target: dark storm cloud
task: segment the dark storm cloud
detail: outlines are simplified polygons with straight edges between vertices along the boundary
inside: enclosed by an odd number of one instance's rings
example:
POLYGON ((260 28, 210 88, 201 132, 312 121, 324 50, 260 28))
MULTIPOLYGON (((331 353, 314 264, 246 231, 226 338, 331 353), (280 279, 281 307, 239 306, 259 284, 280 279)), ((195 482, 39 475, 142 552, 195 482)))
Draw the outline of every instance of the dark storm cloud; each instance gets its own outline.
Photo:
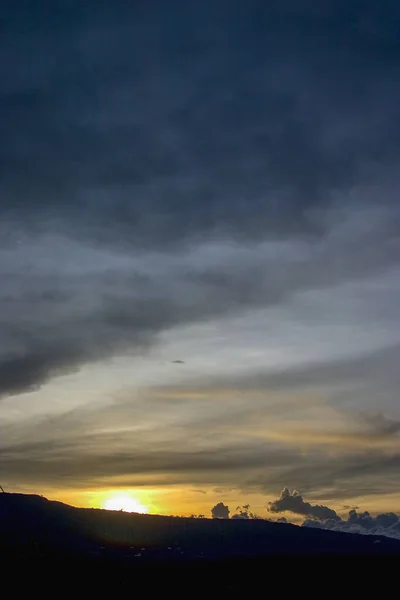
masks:
POLYGON ((270 232, 313 231, 315 223, 308 219, 307 208, 322 208, 331 192, 359 183, 375 168, 386 170, 397 163, 400 147, 396 126, 400 113, 397 97, 400 45, 392 27, 399 10, 395 2, 366 3, 332 2, 317 10, 310 2, 232 2, 209 0, 195 5, 180 1, 169 3, 110 3, 104 8, 93 2, 24 3, 25 11, 10 1, 3 12, 2 60, 2 141, 0 163, 2 175, 2 206, 7 218, 46 228, 48 223, 100 242, 113 241, 159 247, 214 230, 250 238, 270 232))
POLYGON ((396 263, 399 249, 396 169, 400 153, 398 126, 400 45, 392 27, 399 8, 392 2, 365 3, 362 9, 347 2, 328 3, 317 9, 314 3, 252 1, 247 3, 210 0, 193 5, 185 2, 117 3, 71 2, 6 3, 2 18, 0 79, 1 138, 0 153, 0 308, 2 347, 0 354, 0 394, 14 394, 36 388, 50 378, 112 354, 147 350, 166 329, 248 307, 278 304, 289 300, 298 290, 313 289, 381 272, 396 263), (184 242, 188 248, 210 248, 175 263, 184 242), (251 249, 251 244, 279 238, 282 246, 251 249))

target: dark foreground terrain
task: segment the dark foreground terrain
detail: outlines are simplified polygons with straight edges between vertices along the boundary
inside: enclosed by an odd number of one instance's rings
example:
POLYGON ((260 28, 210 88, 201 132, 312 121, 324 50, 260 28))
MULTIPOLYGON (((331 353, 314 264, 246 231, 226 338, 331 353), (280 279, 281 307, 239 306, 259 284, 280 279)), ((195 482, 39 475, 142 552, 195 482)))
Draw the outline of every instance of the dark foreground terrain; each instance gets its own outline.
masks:
POLYGON ((300 581, 307 581, 315 591, 331 591, 339 577, 352 578, 358 590, 381 591, 393 570, 400 568, 400 541, 384 537, 356 535, 322 530, 260 520, 220 520, 181 518, 113 512, 95 509, 79 509, 37 496, 17 494, 0 494, 0 563, 2 578, 11 578, 13 593, 28 587, 35 592, 45 587, 52 589, 54 594, 63 593, 69 589, 75 593, 131 591, 133 595, 139 591, 182 592, 191 598, 207 592, 244 592, 260 585, 295 591, 300 581))

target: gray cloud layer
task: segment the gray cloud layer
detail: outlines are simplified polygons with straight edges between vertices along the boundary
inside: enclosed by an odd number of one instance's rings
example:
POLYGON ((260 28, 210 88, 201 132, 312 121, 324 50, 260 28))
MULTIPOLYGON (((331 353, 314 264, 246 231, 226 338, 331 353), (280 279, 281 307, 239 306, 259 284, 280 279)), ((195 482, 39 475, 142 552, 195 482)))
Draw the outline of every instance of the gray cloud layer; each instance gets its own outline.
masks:
POLYGON ((127 5, 124 1, 106 9, 94 3, 55 3, 43 14, 39 5, 27 5, 24 12, 6 2, 4 21, 1 105, 2 109, 0 286, 1 330, 4 347, 0 359, 0 394, 20 393, 68 370, 109 355, 144 349, 155 342, 158 333, 178 324, 207 319, 233 309, 285 302, 296 291, 354 279, 395 266, 399 250, 396 167, 400 152, 396 126, 399 122, 398 77, 400 46, 391 26, 397 6, 392 3, 365 3, 364 9, 335 1, 318 10, 309 3, 252 1, 247 3, 203 2, 191 8, 184 2, 127 5), (183 242, 191 248, 206 247, 212 239, 215 246, 185 262, 171 263, 149 250, 179 252, 183 242), (272 242, 264 253, 242 244, 272 242), (219 248, 220 239, 232 246, 219 248))
MULTIPOLYGON (((139 399, 125 399, 112 405, 79 408, 53 417, 37 417, 3 426, 0 453, 3 480, 11 485, 22 481, 26 485, 86 487, 93 488, 99 485, 158 486, 177 484, 228 486, 240 489, 244 493, 269 493, 278 491, 288 481, 316 497, 321 489, 331 498, 349 500, 351 496, 392 493, 398 490, 397 472, 400 467, 399 422, 381 416, 328 409, 321 414, 322 406, 297 399, 274 398, 267 402, 267 390, 254 399, 249 391, 244 399, 239 395, 235 402, 218 399, 217 391, 202 399, 201 395, 191 401, 189 392, 183 388, 181 392, 168 390, 142 394, 139 399), (335 433, 335 422, 338 417, 343 418, 335 433), (315 439, 315 424, 320 437, 315 439)), ((305 516, 317 516, 311 507, 299 498, 285 497, 282 504, 299 505, 305 516)), ((281 510, 282 502, 274 505, 281 510)))
MULTIPOLYGON (((400 43, 394 26, 400 16, 398 2, 305 1, 224 0, 97 3, 59 0, 53 3, 5 2, 2 11, 0 112, 0 327, 1 465, 7 479, 79 486, 119 476, 141 483, 211 483, 276 493, 288 482, 306 492, 330 488, 332 497, 345 498, 352 481, 361 494, 398 490, 396 475, 399 467, 397 395, 398 369, 400 214, 398 203, 400 144, 400 43), (265 327, 265 348, 292 331, 283 356, 293 347, 304 360, 274 368, 249 368, 246 376, 233 367, 229 376, 195 374, 186 386, 153 385, 141 401, 69 412, 52 420, 30 418, 8 426, 9 396, 36 390, 56 377, 109 357, 144 355, 184 326, 244 316, 264 310, 272 315, 265 327), (302 427, 290 422, 296 400, 268 403, 269 393, 318 395, 320 390, 345 403, 337 430, 322 427, 333 415, 324 412, 316 429, 306 428, 309 405, 304 399, 302 427), (314 344, 328 350, 320 361, 307 357, 306 349, 322 321, 326 326, 314 344), (224 407, 212 396, 232 389, 243 396, 224 407), (338 330, 342 357, 330 356, 329 335, 338 330), (189 392, 212 395, 191 405, 189 392), (301 342, 294 343, 298 324, 302 323, 301 342), (374 406, 374 415, 363 410, 367 401, 374 406), (384 402, 391 407, 391 417, 385 415, 384 402), (248 431, 258 425, 257 437, 248 431)), ((312 512, 315 507, 290 495, 280 500, 312 512)), ((187 368, 186 356, 170 356, 168 360, 182 360, 187 368)))
MULTIPOLYGON (((398 238, 392 227, 393 213, 388 213, 383 219, 363 223, 364 232, 348 227, 350 216, 341 224, 332 225, 331 235, 319 242, 269 241, 243 248, 237 244, 221 242, 193 247, 190 253, 178 254, 118 253, 97 249, 60 237, 48 236, 31 239, 24 236, 2 251, 4 260, 0 264, 0 280, 4 282, 0 292, 1 322, 4 344, 0 354, 0 393, 18 393, 41 384, 57 374, 74 369, 85 363, 119 353, 141 351, 155 343, 159 333, 181 324, 204 321, 210 318, 231 314, 250 307, 276 306, 290 301, 298 292, 332 286, 367 277, 394 267, 398 238), (364 243, 374 244, 365 251, 364 243)), ((388 291, 383 300, 388 318, 398 318, 398 304, 388 291)))

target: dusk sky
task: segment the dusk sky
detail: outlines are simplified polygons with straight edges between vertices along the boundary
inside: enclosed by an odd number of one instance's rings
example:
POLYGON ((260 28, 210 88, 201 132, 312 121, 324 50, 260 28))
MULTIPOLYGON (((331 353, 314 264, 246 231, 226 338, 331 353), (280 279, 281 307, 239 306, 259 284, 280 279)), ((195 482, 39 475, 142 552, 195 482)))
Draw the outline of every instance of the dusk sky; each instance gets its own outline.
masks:
MULTIPOLYGON (((0 483, 6 491, 38 493, 79 506, 103 506, 105 501, 124 492, 151 512, 170 514, 208 513, 215 504, 248 505, 264 518, 291 494, 281 489, 298 490, 306 501, 340 513, 356 505, 372 513, 400 510, 400 3, 395 0, 256 0, 2 1, 0 21, 0 483)), ((293 521, 310 514, 304 508, 284 516, 293 521)))

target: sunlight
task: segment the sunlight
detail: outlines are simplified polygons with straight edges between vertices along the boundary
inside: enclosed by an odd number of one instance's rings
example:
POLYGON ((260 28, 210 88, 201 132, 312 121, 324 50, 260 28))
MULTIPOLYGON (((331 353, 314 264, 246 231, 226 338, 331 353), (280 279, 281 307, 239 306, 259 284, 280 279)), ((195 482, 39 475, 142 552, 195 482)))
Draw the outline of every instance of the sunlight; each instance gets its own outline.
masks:
POLYGON ((148 507, 142 504, 135 498, 130 495, 126 494, 118 494, 110 497, 103 501, 102 507, 107 510, 123 511, 127 512, 146 513, 148 512, 148 507))

